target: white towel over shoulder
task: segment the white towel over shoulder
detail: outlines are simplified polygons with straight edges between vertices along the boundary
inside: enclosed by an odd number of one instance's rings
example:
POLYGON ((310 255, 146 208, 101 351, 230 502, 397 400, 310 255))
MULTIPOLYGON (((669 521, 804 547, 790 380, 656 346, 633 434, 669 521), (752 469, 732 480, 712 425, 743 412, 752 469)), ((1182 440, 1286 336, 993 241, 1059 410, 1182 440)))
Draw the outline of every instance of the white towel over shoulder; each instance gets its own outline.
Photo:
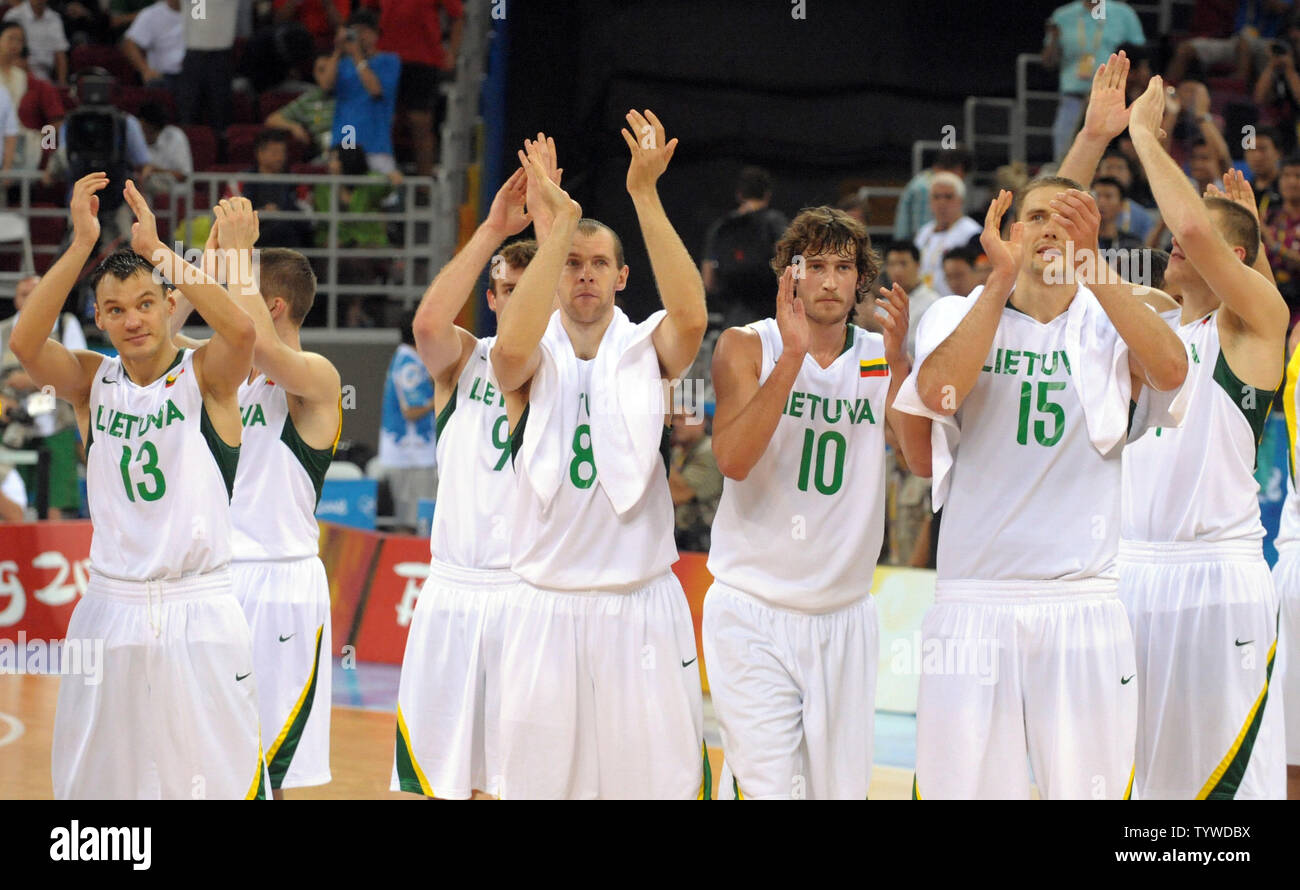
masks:
MULTIPOLYGON (((650 336, 667 314, 663 309, 636 325, 617 307, 598 348, 591 377, 590 408, 591 448, 599 471, 597 479, 620 516, 639 503, 656 470, 662 473, 659 452, 666 409, 659 360, 650 336)), ((563 426, 557 412, 571 408, 565 400, 576 394, 579 363, 558 310, 553 315, 541 342, 542 360, 532 382, 528 417, 520 456, 527 471, 518 478, 527 480, 543 503, 550 504, 566 472, 569 442, 564 441, 563 426)))

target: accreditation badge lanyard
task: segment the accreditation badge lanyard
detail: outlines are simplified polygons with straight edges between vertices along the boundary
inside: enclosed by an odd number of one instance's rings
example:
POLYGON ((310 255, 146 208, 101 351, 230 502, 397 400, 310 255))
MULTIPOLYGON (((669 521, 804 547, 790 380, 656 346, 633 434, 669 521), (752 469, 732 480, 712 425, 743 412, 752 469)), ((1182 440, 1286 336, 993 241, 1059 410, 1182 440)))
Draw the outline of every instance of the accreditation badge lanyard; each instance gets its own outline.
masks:
POLYGON ((1087 30, 1086 21, 1089 17, 1086 5, 1077 26, 1079 45, 1086 52, 1076 65, 1075 74, 1080 80, 1091 80, 1096 62, 1096 56, 1099 50, 1104 31, 1104 22, 1100 22, 1095 33, 1091 51, 1087 52, 1087 30))

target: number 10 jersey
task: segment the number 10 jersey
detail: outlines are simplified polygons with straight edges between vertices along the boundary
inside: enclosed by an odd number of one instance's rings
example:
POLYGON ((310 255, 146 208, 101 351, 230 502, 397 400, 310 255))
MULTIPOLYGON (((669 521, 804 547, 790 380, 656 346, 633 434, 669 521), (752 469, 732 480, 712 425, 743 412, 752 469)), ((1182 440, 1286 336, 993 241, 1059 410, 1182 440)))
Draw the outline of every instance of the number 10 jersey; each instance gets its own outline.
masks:
MULTIPOLYGON (((885 492, 885 409, 890 378, 881 336, 849 324, 844 351, 826 369, 806 355, 767 447, 744 481, 726 479, 712 529, 708 569, 718 581, 778 607, 811 613, 829 612, 849 605, 867 596, 883 540, 885 492)), ((749 325, 758 333, 763 347, 759 385, 765 384, 784 348, 776 320, 767 318, 749 325)))

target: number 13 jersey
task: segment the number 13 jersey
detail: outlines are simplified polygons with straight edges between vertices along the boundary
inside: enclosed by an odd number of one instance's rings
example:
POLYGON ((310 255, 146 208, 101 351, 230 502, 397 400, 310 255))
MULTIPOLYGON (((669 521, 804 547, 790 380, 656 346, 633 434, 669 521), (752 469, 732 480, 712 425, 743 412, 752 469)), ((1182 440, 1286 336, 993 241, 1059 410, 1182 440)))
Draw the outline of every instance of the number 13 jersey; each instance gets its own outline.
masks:
POLYGON ((91 568, 105 576, 134 581, 171 579, 218 570, 231 560, 230 502, 240 448, 224 444, 208 420, 193 369, 193 350, 180 350, 174 363, 161 378, 145 386, 135 385, 124 371, 120 357, 103 359, 91 385, 86 453, 88 502, 93 526, 91 568))
MULTIPOLYGON (((882 337, 849 324, 844 351, 825 370, 806 355, 767 447, 744 481, 727 478, 712 528, 708 569, 718 581, 779 607, 811 613, 832 612, 867 596, 883 541, 885 490, 885 409, 890 378, 882 337)), ((759 334, 763 353, 759 384, 765 384, 784 348, 776 320, 767 318, 749 325, 759 334)))
POLYGON ((1068 311, 1044 324, 1007 304, 976 384, 955 415, 960 432, 938 543, 937 577, 941 580, 1039 580, 1114 577, 1120 516, 1121 446, 1103 457, 1091 443, 1076 384, 1078 374, 1099 372, 1096 368, 1072 367, 1066 350, 1068 311))

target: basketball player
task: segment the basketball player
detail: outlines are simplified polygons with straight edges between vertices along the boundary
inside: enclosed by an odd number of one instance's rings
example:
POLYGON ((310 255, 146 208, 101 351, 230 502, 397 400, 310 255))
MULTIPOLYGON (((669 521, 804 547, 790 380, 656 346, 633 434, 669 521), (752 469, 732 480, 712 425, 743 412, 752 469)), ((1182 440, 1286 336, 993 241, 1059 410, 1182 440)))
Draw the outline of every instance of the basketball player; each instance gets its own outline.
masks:
MULTIPOLYGON (((418 597, 407 640, 398 695, 397 735, 391 788, 446 799, 468 799, 476 793, 499 794, 498 723, 503 592, 518 579, 509 569, 509 516, 515 487, 505 402, 488 359, 495 337, 477 338, 454 322, 490 261, 489 309, 500 315, 536 249, 536 241, 522 240, 500 245, 526 228, 531 216, 525 209, 527 178, 521 167, 499 189, 486 218, 463 249, 441 271, 425 293, 414 320, 416 347, 434 381, 439 482, 432 528, 430 572, 418 597)), ((539 149, 553 160, 553 141, 539 149)))
POLYGON ((1180 387, 1187 372, 1185 349, 1168 324, 1126 285, 1081 280, 1071 258, 1097 259, 1083 243, 1071 244, 1050 205, 1060 191, 1079 187, 1072 181, 1044 177, 1026 185, 1009 241, 1002 241, 999 226, 1013 196, 1004 190, 990 205, 981 242, 993 265, 988 282, 965 298, 947 297, 933 304, 919 324, 915 370, 900 390, 896 406, 917 417, 899 425, 907 462, 919 475, 933 475, 934 506, 945 511, 939 539, 936 599, 923 624, 923 671, 920 682, 914 796, 938 798, 1026 798, 1030 792, 1026 754, 1043 798, 1127 797, 1132 776, 1137 709, 1132 635, 1117 595, 1115 567, 1120 509, 1120 456, 1128 425, 1130 398, 1145 385, 1162 392, 1180 387))
MULTIPOLYGON (((1281 709, 1267 696, 1277 641, 1277 601, 1262 547, 1263 532, 1253 471, 1264 422, 1283 374, 1288 308, 1270 278, 1250 267, 1261 258, 1259 225, 1252 211, 1223 197, 1201 198, 1158 141, 1166 92, 1157 76, 1131 108, 1128 129, 1164 219, 1175 236, 1165 286, 1182 298, 1179 336, 1190 352, 1184 424, 1181 429, 1156 429, 1133 442, 1124 458, 1124 505, 1119 556, 1120 592, 1132 625, 1136 649, 1139 704, 1135 792, 1144 799, 1279 798, 1285 797, 1285 757, 1281 709)), ((1054 206, 1072 237, 1091 238, 1094 222, 1080 195, 1068 193, 1054 206)))
POLYGON ((671 567, 677 558, 664 450, 663 382, 681 374, 693 361, 708 323, 703 288, 697 268, 663 210, 655 188, 677 145, 653 114, 630 111, 624 136, 632 155, 626 180, 665 309, 634 325, 613 302, 629 275, 616 234, 598 222, 580 219, 580 209, 551 179, 533 151, 527 170, 555 222, 505 308, 491 357, 511 421, 517 485, 511 528, 511 568, 522 580, 504 593, 510 603, 501 673, 502 797, 696 798, 710 786, 702 770, 703 726, 700 679, 690 611, 671 567), (560 310, 552 312, 558 286, 560 310))
MULTIPOLYGON (((239 387, 239 406, 243 427, 242 456, 231 503, 234 588, 251 628, 255 668, 259 677, 259 712, 266 737, 266 756, 273 795, 282 800, 283 789, 324 784, 330 782, 329 745, 332 679, 329 582, 319 555, 319 529, 315 516, 325 475, 334 454, 342 424, 340 374, 323 355, 301 350, 300 328, 314 301, 316 280, 308 259, 298 252, 281 248, 253 249, 259 234, 258 218, 247 198, 235 197, 217 203, 209 245, 216 244, 227 272, 227 287, 253 320, 257 332, 251 372, 239 387)), ((179 300, 172 327, 178 332, 191 307, 179 300)))
MULTIPOLYGON (((1296 386, 1300 376, 1300 351, 1297 347, 1300 331, 1300 325, 1293 328, 1288 345, 1289 359, 1285 374, 1283 397, 1288 439, 1287 493, 1282 512, 1276 542, 1278 558, 1273 570, 1276 593, 1280 602, 1279 648, 1275 670, 1281 676, 1283 709, 1285 727, 1288 799, 1300 799, 1300 497, 1297 493, 1295 470, 1300 439, 1300 389, 1296 386)), ((1270 697, 1269 708, 1274 706, 1276 698, 1270 697)))
POLYGON ((110 254, 94 271, 95 321, 120 355, 68 350, 47 335, 99 236, 97 193, 110 185, 106 173, 91 173, 75 183, 70 209, 74 233, 71 245, 37 287, 13 331, 11 348, 38 385, 51 385, 86 418, 87 486, 93 526, 90 582, 69 623, 67 639, 104 640, 104 682, 91 686, 72 678, 61 682, 53 735, 52 769, 55 798, 264 798, 266 774, 259 736, 253 657, 247 622, 231 590, 230 501, 241 441, 237 391, 250 366, 255 336, 253 322, 215 281, 168 250, 158 236, 154 216, 132 182, 126 181, 125 200, 137 217, 129 249, 110 254), (167 327, 173 305, 168 278, 183 289, 216 331, 208 345, 193 351, 174 346, 167 327))
POLYGON ((875 606, 869 594, 875 557, 880 553, 884 528, 885 418, 898 387, 911 369, 906 352, 907 297, 900 285, 884 293, 883 337, 848 322, 880 268, 864 226, 840 211, 821 206, 798 214, 776 246, 773 268, 782 270, 774 317, 722 332, 714 355, 713 378, 717 400, 712 448, 726 479, 712 533, 708 567, 715 580, 704 603, 703 640, 712 697, 736 797, 866 799, 871 771, 878 634, 875 606))

